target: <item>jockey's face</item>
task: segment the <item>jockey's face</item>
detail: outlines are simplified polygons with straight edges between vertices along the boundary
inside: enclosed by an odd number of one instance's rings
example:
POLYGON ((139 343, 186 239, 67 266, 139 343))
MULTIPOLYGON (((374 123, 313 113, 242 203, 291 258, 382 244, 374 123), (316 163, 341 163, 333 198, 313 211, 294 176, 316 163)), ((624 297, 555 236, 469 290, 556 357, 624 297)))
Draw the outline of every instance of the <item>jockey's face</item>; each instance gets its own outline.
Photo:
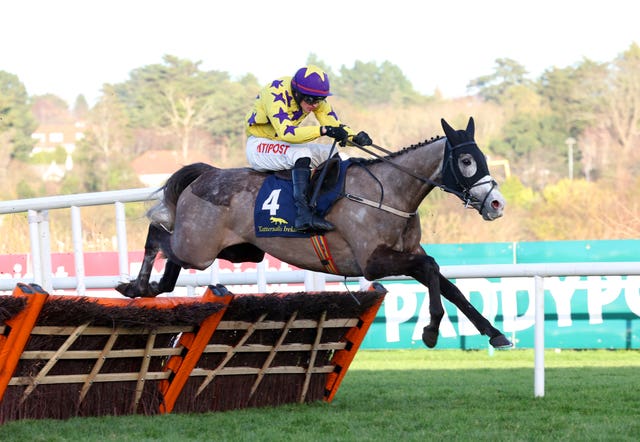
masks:
POLYGON ((316 110, 319 106, 321 102, 321 101, 316 102, 312 104, 310 104, 305 101, 301 101, 300 105, 303 111, 306 113, 312 112, 316 110))
POLYGON ((325 100, 326 97, 315 96, 300 94, 296 97, 300 105, 304 112, 311 112, 317 109, 321 102, 325 100))

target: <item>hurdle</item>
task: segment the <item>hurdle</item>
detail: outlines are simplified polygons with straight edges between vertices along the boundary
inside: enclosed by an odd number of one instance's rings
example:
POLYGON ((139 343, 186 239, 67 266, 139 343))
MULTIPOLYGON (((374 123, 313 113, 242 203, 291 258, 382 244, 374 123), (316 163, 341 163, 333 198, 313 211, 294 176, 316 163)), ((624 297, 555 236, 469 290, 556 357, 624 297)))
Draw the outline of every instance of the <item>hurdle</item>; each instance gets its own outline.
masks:
POLYGON ((247 295, 230 293, 224 286, 209 286, 200 297, 109 298, 51 295, 35 284, 18 283, 11 296, 0 296, 0 422, 19 419, 138 414, 192 413, 321 401, 332 401, 387 292, 378 282, 367 290, 353 292, 308 292, 247 295))

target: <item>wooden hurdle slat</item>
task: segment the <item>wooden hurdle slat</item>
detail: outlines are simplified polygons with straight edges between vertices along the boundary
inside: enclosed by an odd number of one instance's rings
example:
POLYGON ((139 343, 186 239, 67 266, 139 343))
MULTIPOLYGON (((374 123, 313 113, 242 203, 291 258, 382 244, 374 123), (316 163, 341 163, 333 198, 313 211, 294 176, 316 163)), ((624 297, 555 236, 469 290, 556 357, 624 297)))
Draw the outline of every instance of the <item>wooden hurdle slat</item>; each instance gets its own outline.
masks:
POLYGON ((257 325, 266 317, 268 313, 263 313, 253 327, 248 328, 243 336, 236 345, 230 348, 221 362, 214 370, 206 370, 207 374, 196 392, 196 396, 200 395, 211 382, 212 382, 216 375, 222 371, 227 363, 231 360, 235 353, 237 348, 241 348, 244 344, 257 329, 257 325))
POLYGON ((324 325, 326 317, 326 311, 323 311, 321 317, 318 322, 316 330, 316 336, 311 351, 309 363, 299 402, 300 403, 304 403, 311 379, 313 373, 313 369, 315 365, 315 361, 317 354, 319 350, 324 325))
POLYGON ((119 335, 119 328, 116 328, 109 337, 105 346, 98 356, 96 357, 96 361, 91 371, 87 377, 81 389, 79 397, 79 404, 81 404, 86 396, 97 375, 104 364, 119 335))
MULTIPOLYGON (((255 375, 262 373, 267 375, 280 374, 305 374, 310 371, 312 374, 325 373, 333 373, 335 366, 331 364, 332 365, 318 366, 314 367, 311 369, 299 366, 277 366, 265 368, 259 367, 224 367, 217 372, 217 376, 255 375)), ((210 369, 194 368, 191 376, 203 376, 210 373, 210 369)))
POLYGON ((143 356, 140 370, 138 373, 138 377, 136 385, 134 400, 132 404, 131 413, 135 413, 138 407, 143 392, 144 386, 150 363, 151 358, 150 355, 151 351, 154 347, 155 341, 157 334, 156 330, 152 330, 148 336, 145 348, 145 352, 143 356))
POLYGON ((75 328, 73 332, 69 336, 33 379, 31 383, 25 390, 20 401, 20 404, 24 403, 28 397, 42 381, 59 360, 61 355, 65 353, 71 346, 82 334, 83 330, 87 328, 89 324, 89 321, 75 328))
POLYGON ((263 365, 259 372, 255 381, 250 390, 249 399, 253 396, 264 376, 265 370, 267 370, 271 364, 276 355, 285 339, 290 328, 290 325, 294 322, 298 313, 296 310, 291 316, 283 328, 278 339, 276 343, 272 348, 263 365))
MULTIPOLYGON (((344 342, 329 342, 327 343, 320 343, 317 345, 312 344, 294 343, 282 344, 280 348, 280 352, 302 352, 306 351, 310 352, 314 350, 321 351, 321 350, 332 351, 341 350, 345 348, 347 344, 344 342)), ((238 348, 233 346, 222 344, 208 344, 205 349, 205 353, 228 353, 231 349, 236 353, 251 353, 270 352, 273 346, 260 344, 248 344, 238 348)))
MULTIPOLYGON (((37 325, 32 328, 31 335, 50 335, 65 336, 70 334, 74 328, 69 326, 43 326, 37 325)), ((173 326, 167 326, 153 327, 158 333, 169 334, 189 333, 195 330, 193 326, 171 325, 173 326)), ((113 327, 99 326, 90 326, 82 333, 86 336, 97 335, 107 335, 113 332, 113 327)), ((129 328, 119 327, 119 335, 134 335, 147 334, 151 330, 147 327, 135 327, 129 328)), ((97 303, 101 298, 95 298, 97 303)))
MULTIPOLYGON (((120 350, 112 350, 107 354, 103 354, 103 350, 70 350, 61 355, 58 359, 95 359, 104 357, 107 358, 123 358, 142 357, 146 354, 144 349, 122 349, 120 350)), ((56 352, 52 350, 29 350, 22 353, 21 360, 38 359, 50 359, 56 352)), ((154 357, 168 357, 181 354, 181 349, 175 348, 155 348, 150 351, 149 356, 154 357)), ((88 336, 85 332, 82 336, 88 336)), ((118 329, 113 330, 115 334, 118 329)), ((122 336, 127 334, 116 334, 122 336)))
MULTIPOLYGON (((358 324, 347 331, 344 338, 347 344, 346 348, 336 352, 332 358, 332 362, 335 366, 335 371, 327 376, 324 401, 331 402, 337 391, 366 334, 376 315, 385 297, 381 297, 377 302, 364 312, 361 316, 358 324)), ((368 290, 387 291, 379 283, 373 282, 368 290)))
POLYGON ((7 337, 1 341, 0 356, 0 402, 4 396, 6 389, 17 366, 21 356, 42 308, 49 295, 43 291, 41 287, 36 285, 28 285, 19 283, 16 287, 13 292, 12 296, 27 296, 27 304, 25 309, 12 318, 5 321, 5 331, 3 335, 7 337))
MULTIPOLYGON (((120 372, 118 373, 102 373, 95 376, 94 383, 103 383, 124 382, 137 381, 139 375, 138 372, 120 372)), ((39 385, 72 384, 83 384, 87 378, 87 374, 74 374, 72 375, 51 375, 44 378, 39 385)), ((9 385, 16 386, 27 386, 32 384, 32 378, 28 376, 13 377, 9 385)), ((155 380, 157 381, 169 379, 169 372, 147 372, 147 380, 155 380)))
MULTIPOLYGON (((277 330, 282 329, 285 325, 285 321, 263 321, 258 324, 244 321, 228 321, 222 320, 217 329, 220 330, 238 330, 247 329, 250 327, 257 327, 257 330, 277 330)), ((324 328, 349 328, 357 325, 359 318, 337 318, 324 321, 324 328)), ((290 326, 291 329, 305 329, 317 327, 318 321, 313 319, 297 319, 290 326)))

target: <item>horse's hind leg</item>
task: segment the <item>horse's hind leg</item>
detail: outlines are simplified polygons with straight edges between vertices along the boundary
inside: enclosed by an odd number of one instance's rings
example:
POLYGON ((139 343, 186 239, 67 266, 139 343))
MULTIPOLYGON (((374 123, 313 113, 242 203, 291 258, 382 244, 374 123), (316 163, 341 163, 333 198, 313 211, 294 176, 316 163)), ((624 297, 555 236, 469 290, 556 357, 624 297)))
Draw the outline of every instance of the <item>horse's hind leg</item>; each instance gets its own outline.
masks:
POLYGON ((180 272, 182 267, 179 265, 168 259, 166 262, 164 272, 159 282, 152 282, 149 284, 150 288, 150 292, 155 296, 161 293, 172 292, 175 288, 176 283, 180 272))
POLYGON ((514 345, 478 311, 466 298, 455 285, 442 275, 440 273, 440 284, 443 296, 459 308, 462 313, 469 319, 482 335, 489 336, 491 345, 496 348, 507 348, 514 345))
POLYGON ((149 282, 154 263, 157 255, 161 250, 168 250, 169 245, 170 233, 164 229, 154 224, 150 224, 145 244, 145 251, 143 261, 138 275, 136 279, 128 283, 122 283, 117 286, 116 290, 125 296, 132 298, 141 297, 154 297, 161 293, 173 291, 181 268, 181 266, 175 263, 168 257, 165 267, 164 274, 159 282, 149 282))
POLYGON ((149 281, 154 262, 160 249, 161 239, 163 235, 169 235, 168 232, 150 223, 146 240, 143 261, 139 272, 137 278, 130 282, 126 283, 122 283, 117 286, 116 290, 125 296, 132 298, 151 296, 155 296, 150 294, 150 288, 149 281))
POLYGON ((150 226, 150 231, 154 228, 154 238, 156 242, 156 247, 160 249, 167 258, 163 274, 159 282, 151 282, 149 285, 148 294, 142 296, 154 297, 161 293, 172 292, 175 288, 182 266, 176 262, 180 261, 174 256, 170 242, 172 234, 158 226, 150 226))

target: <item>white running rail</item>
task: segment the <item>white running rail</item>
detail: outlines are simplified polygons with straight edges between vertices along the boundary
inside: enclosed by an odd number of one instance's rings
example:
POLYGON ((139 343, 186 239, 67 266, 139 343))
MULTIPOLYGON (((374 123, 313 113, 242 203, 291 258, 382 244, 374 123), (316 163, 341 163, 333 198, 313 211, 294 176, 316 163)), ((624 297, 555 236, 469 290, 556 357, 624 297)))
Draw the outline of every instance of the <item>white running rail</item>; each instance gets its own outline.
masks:
MULTIPOLYGON (((32 281, 20 280, 25 283, 34 282, 48 291, 60 288, 74 288, 82 295, 91 282, 91 288, 104 288, 106 284, 112 284, 112 279, 100 277, 87 279, 84 272, 84 267, 81 220, 79 207, 114 204, 116 212, 116 228, 120 275, 118 276, 121 281, 128 280, 128 254, 124 203, 146 201, 160 197, 156 188, 141 188, 135 189, 44 197, 0 202, 0 214, 7 214, 27 212, 28 216, 32 269, 33 277, 32 281), (73 282, 54 280, 51 267, 51 253, 49 223, 49 210, 71 208, 72 237, 76 275, 73 282)), ((12 290, 19 281, 7 279, 0 282, 0 290, 12 290)))

